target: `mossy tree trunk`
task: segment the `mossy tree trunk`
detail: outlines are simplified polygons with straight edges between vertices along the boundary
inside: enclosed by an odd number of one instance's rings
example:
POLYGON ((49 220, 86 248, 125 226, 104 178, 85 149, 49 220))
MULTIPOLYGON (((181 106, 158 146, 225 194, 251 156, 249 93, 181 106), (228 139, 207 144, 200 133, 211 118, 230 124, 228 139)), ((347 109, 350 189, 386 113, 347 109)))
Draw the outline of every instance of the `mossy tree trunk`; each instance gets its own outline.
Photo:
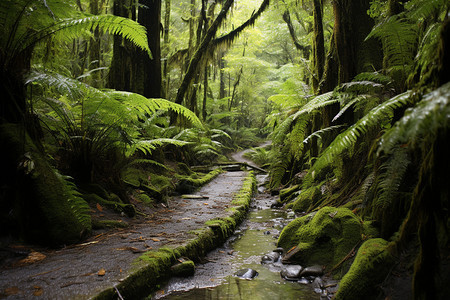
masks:
POLYGON ((320 80, 322 79, 324 69, 325 59, 324 33, 323 28, 323 4, 321 0, 313 0, 314 9, 313 13, 314 21, 313 49, 314 57, 313 55, 314 67, 314 73, 312 79, 313 88, 315 92, 318 90, 320 80))
MULTIPOLYGON (((115 35, 113 39, 113 55, 109 71, 107 87, 123 91, 133 91, 132 86, 132 75, 133 73, 131 61, 132 59, 133 47, 129 41, 125 40, 121 36, 115 35)), ((113 7, 113 14, 117 16, 126 17, 135 20, 135 16, 132 12, 135 8, 131 0, 114 0, 113 7)))
POLYGON ((162 96, 162 97, 167 99, 169 98, 170 80, 169 72, 168 55, 170 51, 169 35, 170 33, 170 24, 171 4, 171 0, 165 0, 165 5, 164 24, 163 45, 164 55, 163 72, 162 76, 163 78, 162 96))

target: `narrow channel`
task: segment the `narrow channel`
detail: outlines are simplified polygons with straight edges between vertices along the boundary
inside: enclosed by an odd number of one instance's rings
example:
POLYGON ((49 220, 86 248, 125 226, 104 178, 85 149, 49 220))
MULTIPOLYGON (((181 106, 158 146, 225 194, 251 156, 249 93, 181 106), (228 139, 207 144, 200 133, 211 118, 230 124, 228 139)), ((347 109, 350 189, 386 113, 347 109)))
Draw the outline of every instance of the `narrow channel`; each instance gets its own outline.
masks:
POLYGON ((259 186, 258 191, 253 199, 247 219, 240 225, 233 236, 229 238, 223 246, 209 253, 202 264, 197 265, 195 275, 188 278, 173 278, 155 294, 150 297, 154 299, 162 299, 166 300, 177 299, 244 299, 248 300, 257 299, 321 299, 319 294, 315 293, 311 284, 303 284, 299 282, 283 280, 280 275, 283 265, 279 262, 267 264, 262 264, 261 259, 265 254, 270 253, 275 249, 278 236, 283 227, 295 216, 283 210, 269 208, 277 197, 266 193, 260 184, 266 179, 266 175, 257 175, 259 186), (257 271, 258 275, 251 280, 240 278, 234 274, 244 269, 252 269, 257 271))

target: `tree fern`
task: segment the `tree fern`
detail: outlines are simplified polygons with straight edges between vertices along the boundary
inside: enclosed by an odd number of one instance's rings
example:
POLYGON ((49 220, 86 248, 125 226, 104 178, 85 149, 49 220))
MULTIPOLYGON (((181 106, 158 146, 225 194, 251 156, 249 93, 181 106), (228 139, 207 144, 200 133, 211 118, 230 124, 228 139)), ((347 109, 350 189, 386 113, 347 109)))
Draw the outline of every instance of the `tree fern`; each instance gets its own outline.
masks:
POLYGON ((417 25, 406 18, 398 15, 394 15, 386 19, 375 26, 367 37, 366 40, 373 37, 382 40, 385 57, 388 58, 390 66, 406 66, 412 64, 414 57, 415 50, 417 46, 417 25))
POLYGON ((312 169, 317 171, 321 169, 332 162, 336 156, 343 152, 345 149, 354 146, 360 136, 365 134, 368 130, 374 126, 379 126, 385 122, 389 121, 393 116, 394 109, 405 106, 412 103, 411 94, 411 90, 402 94, 396 96, 374 108, 365 116, 345 131, 336 137, 329 147, 326 148, 314 165, 312 169))
POLYGON ((397 122, 394 127, 384 134, 380 141, 379 152, 392 153, 396 146, 401 145, 405 147, 423 147, 422 141, 431 139, 440 129, 450 127, 450 121, 449 117, 450 113, 450 83, 448 83, 425 95, 421 101, 413 108, 407 111, 403 117, 397 122))
POLYGON ((137 150, 141 151, 145 154, 151 154, 153 150, 154 150, 161 146, 171 144, 169 145, 174 145, 180 147, 181 147, 191 143, 183 141, 173 139, 163 138, 157 138, 159 139, 149 140, 135 140, 128 148, 126 152, 127 156, 130 156, 134 154, 137 150))
MULTIPOLYGON (((374 216, 378 219, 382 219, 381 216, 387 212, 394 214, 395 208, 399 206, 393 203, 399 199, 398 194, 400 191, 400 186, 403 180, 409 165, 411 161, 405 148, 397 148, 388 159, 380 168, 381 174, 377 180, 378 181, 377 192, 377 196, 372 204, 374 216)), ((396 215, 402 215, 400 212, 396 215)))

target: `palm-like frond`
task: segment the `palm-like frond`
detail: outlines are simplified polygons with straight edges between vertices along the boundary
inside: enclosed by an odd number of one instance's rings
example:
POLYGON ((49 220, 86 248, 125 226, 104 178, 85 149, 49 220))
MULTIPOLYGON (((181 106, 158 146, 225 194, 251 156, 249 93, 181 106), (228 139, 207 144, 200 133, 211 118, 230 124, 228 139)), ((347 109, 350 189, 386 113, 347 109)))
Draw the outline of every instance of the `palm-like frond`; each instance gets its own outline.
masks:
POLYGON ((141 151, 145 154, 151 154, 153 150, 154 150, 161 146, 171 144, 169 145, 174 145, 180 147, 181 147, 191 143, 183 141, 173 139, 163 138, 157 138, 159 139, 147 140, 135 140, 132 145, 129 146, 127 150, 127 156, 130 156, 134 154, 137 150, 141 151))
POLYGON ((312 169, 317 170, 321 169, 326 165, 332 163, 335 157, 341 153, 346 149, 353 146, 357 141, 360 136, 365 134, 368 130, 374 126, 379 126, 392 118, 394 109, 410 104, 413 101, 410 96, 412 91, 409 91, 402 94, 398 95, 387 101, 381 104, 372 110, 365 116, 338 136, 334 140, 325 150, 315 163, 312 169))
POLYGON ((407 111, 403 117, 396 123, 394 127, 384 134, 380 141, 380 146, 378 152, 392 153, 397 145, 401 145, 411 147, 421 147, 422 141, 431 139, 437 134, 440 129, 445 128, 449 128, 450 124, 450 82, 425 95, 421 101, 413 108, 407 111))
POLYGON ((412 64, 414 57, 415 50, 417 46, 417 25, 405 18, 398 15, 395 15, 388 18, 375 26, 367 37, 366 40, 373 37, 382 40, 385 55, 388 59, 391 66, 403 66, 412 64))
POLYGON ((320 108, 325 106, 330 105, 339 101, 339 99, 333 97, 333 92, 328 92, 315 97, 306 104, 298 111, 294 114, 293 113, 293 118, 294 120, 300 116, 307 113, 310 113, 320 108))
POLYGON ((327 133, 343 127, 345 127, 345 125, 337 125, 335 126, 331 126, 314 132, 304 139, 302 143, 305 144, 306 144, 314 137, 321 139, 323 135, 327 133))

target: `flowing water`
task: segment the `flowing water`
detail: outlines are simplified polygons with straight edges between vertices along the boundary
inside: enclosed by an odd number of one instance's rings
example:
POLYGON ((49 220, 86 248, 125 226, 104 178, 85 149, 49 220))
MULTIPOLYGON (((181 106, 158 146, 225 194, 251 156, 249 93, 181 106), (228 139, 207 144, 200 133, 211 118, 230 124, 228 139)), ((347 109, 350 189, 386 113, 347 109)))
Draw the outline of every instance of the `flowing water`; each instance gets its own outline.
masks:
MULTIPOLYGON (((257 299, 320 299, 320 295, 315 293, 310 285, 287 281, 281 278, 280 273, 282 266, 280 262, 269 264, 261 264, 261 257, 265 254, 272 252, 276 247, 277 238, 282 228, 291 220, 285 211, 270 208, 270 204, 277 199, 264 192, 260 188, 259 192, 254 198, 247 218, 236 231, 234 235, 221 247, 209 253, 202 264, 197 264, 195 276, 187 278, 172 278, 162 289, 152 296, 152 299, 244 299, 248 300, 257 299), (242 279, 234 275, 237 271, 249 268, 257 271, 258 275, 252 279, 242 279)), ((263 175, 256 176, 260 182, 265 179, 263 175)))

